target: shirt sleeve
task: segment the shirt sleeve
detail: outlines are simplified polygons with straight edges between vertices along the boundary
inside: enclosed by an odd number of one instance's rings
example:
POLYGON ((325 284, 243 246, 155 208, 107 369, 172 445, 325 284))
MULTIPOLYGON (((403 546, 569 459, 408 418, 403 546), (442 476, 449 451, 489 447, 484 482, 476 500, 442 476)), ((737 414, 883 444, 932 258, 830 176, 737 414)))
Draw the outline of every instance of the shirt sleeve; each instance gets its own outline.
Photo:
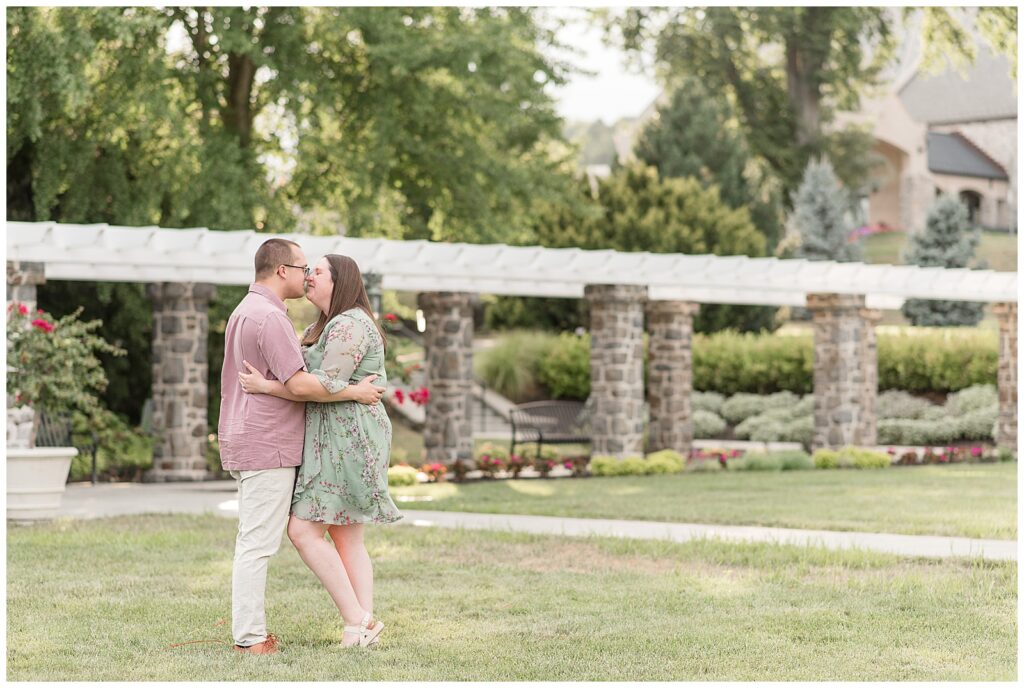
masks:
POLYGON ((270 372, 278 381, 285 382, 299 370, 303 370, 305 366, 294 329, 289 319, 284 314, 270 314, 264 321, 259 332, 258 345, 270 372))
POLYGON ((324 355, 320 368, 310 371, 321 383, 328 392, 333 394, 347 387, 355 370, 366 354, 370 343, 363 323, 353 317, 343 314, 331 325, 326 338, 324 355))

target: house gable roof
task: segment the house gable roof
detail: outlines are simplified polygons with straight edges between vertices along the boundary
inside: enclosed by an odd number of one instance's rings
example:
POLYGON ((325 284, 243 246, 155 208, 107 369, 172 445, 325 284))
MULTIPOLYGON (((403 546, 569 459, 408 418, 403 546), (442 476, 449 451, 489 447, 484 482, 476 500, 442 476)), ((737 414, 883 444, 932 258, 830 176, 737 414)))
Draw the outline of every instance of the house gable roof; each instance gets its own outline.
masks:
POLYGON ((949 134, 930 131, 927 135, 928 169, 934 173, 964 176, 998 180, 1008 180, 1008 176, 1004 168, 990 158, 963 136, 956 133, 949 134))

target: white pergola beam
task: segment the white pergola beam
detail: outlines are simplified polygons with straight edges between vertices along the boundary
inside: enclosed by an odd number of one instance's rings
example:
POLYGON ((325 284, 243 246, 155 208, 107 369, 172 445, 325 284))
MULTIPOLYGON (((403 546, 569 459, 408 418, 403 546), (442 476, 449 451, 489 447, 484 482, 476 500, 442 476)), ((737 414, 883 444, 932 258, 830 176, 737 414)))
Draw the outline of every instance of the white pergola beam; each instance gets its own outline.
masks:
MULTIPOLYGON (((970 270, 730 256, 669 254, 494 245, 481 245, 299 235, 277 235, 301 244, 310 262, 327 253, 343 253, 354 258, 363 271, 381 273, 383 288, 414 291, 464 291, 509 295, 581 298, 585 284, 615 283, 647 286, 652 299, 759 305, 804 305, 807 293, 865 294, 869 307, 898 308, 906 298, 1017 302, 1016 273, 970 270)), ((253 277, 253 256, 259 244, 271 236, 250 230, 221 232, 199 228, 179 229, 6 222, 8 260, 43 262, 47 279, 146 282, 208 282, 216 284, 249 284, 253 277)))

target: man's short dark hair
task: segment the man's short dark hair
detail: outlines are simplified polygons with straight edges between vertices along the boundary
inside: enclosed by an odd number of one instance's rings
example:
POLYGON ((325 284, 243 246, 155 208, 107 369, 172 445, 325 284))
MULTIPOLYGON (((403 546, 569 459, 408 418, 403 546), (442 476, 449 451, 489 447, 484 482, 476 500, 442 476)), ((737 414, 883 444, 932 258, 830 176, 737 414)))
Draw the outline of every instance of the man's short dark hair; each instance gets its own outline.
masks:
POLYGON ((262 279, 271 275, 279 265, 294 263, 294 248, 300 248, 298 244, 288 240, 277 238, 270 238, 260 246, 255 255, 255 275, 257 279, 262 279))

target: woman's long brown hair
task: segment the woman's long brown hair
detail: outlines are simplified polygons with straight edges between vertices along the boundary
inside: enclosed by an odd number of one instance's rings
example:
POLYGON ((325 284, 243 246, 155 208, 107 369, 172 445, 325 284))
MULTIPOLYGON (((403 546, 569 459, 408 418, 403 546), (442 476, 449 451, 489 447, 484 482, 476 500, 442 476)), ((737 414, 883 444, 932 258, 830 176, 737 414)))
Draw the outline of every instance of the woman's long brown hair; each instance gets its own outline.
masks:
POLYGON ((354 307, 359 307, 368 315, 378 330, 386 351, 387 339, 384 331, 372 312, 368 297, 358 265, 352 258, 337 254, 327 254, 326 257, 333 280, 333 289, 328 312, 322 313, 315 324, 301 342, 305 347, 314 344, 319 340, 328 321, 340 314, 354 307))

